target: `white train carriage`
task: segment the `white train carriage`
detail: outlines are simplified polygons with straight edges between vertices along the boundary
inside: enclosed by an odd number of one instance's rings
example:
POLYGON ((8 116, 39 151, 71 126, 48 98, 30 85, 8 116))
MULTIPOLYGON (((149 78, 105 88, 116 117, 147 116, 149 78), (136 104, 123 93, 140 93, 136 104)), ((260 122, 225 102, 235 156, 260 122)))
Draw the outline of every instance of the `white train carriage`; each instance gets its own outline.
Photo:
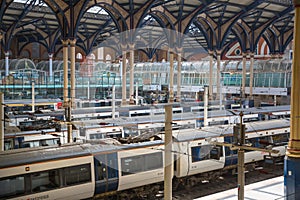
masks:
MULTIPOLYGON (((228 147, 218 146, 213 145, 210 141, 229 143, 229 144, 233 143, 233 125, 221 125, 223 126, 208 127, 197 129, 190 129, 173 131, 174 143, 173 150, 175 152, 175 176, 179 178, 197 174, 201 174, 207 172, 211 172, 229 167, 234 168, 237 163, 237 150, 232 150, 228 147)), ((271 120, 246 124, 245 145, 258 148, 279 150, 279 153, 274 154, 270 154, 266 152, 258 151, 245 151, 245 162, 246 164, 265 160, 265 156, 271 156, 277 158, 283 158, 285 154, 285 145, 287 144, 290 130, 290 123, 288 119, 281 119, 277 120, 271 120)))
POLYGON ((81 126, 77 124, 79 131, 79 134, 77 138, 80 140, 88 140, 99 139, 112 138, 116 139, 123 138, 124 136, 123 126, 111 126, 93 125, 87 125, 81 126))
POLYGON ((118 152, 119 169, 123 169, 119 171, 119 178, 120 176, 118 190, 124 190, 141 186, 148 185, 154 183, 162 182, 164 178, 164 148, 163 150, 164 144, 160 141, 155 141, 151 142, 147 142, 143 144, 132 144, 127 147, 131 148, 118 152), (144 148, 136 148, 142 146, 144 148))
POLYGON ((45 146, 48 146, 67 143, 67 135, 66 131, 56 132, 55 129, 43 129, 45 130, 31 131, 24 131, 12 133, 6 133, 4 136, 4 150, 8 150, 22 148, 45 146))
POLYGON ((177 130, 173 132, 174 141, 173 150, 175 152, 174 163, 175 167, 174 174, 177 178, 179 178, 212 171, 216 170, 220 170, 224 168, 225 160, 225 156, 223 152, 224 147, 220 146, 215 146, 210 143, 210 140, 207 140, 207 138, 213 138, 220 143, 224 141, 223 137, 218 137, 218 134, 203 131, 200 129, 189 129, 185 130, 177 130))
POLYGON ((9 153, 5 152, 9 155, 0 154, 1 165, 0 168, 0 183, 1 187, 0 198, 4 199, 81 199, 90 198, 94 193, 94 173, 93 156, 92 156, 80 146, 75 146, 71 148, 72 153, 71 153, 63 147, 55 149, 56 152, 44 150, 29 150, 19 154, 14 150, 9 153), (9 157, 10 155, 10 159, 5 159, 9 157))

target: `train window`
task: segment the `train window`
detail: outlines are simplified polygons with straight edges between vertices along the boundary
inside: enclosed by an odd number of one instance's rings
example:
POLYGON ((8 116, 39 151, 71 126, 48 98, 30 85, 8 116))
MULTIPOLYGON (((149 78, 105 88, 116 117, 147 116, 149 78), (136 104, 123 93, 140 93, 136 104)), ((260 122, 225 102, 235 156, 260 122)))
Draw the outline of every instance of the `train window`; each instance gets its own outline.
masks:
POLYGON ((161 152, 157 152, 159 153, 155 153, 139 156, 135 156, 124 158, 121 159, 122 175, 123 176, 132 174, 144 171, 157 169, 163 167, 162 154, 161 152))
POLYGON ((13 149, 13 145, 12 142, 13 144, 12 140, 5 140, 4 143, 4 150, 8 150, 13 149))
POLYGON ((109 154, 107 155, 101 155, 95 156, 95 162, 96 170, 97 180, 111 179, 112 178, 118 177, 118 170, 116 154, 109 154))
POLYGON ((38 192, 45 191, 53 189, 58 188, 60 184, 59 183, 59 175, 58 170, 50 170, 48 171, 40 172, 31 174, 31 184, 32 192, 38 192))
POLYGON ((70 185, 74 185, 83 183, 91 181, 91 169, 90 164, 85 164, 83 165, 75 166, 64 168, 65 184, 65 185, 69 186, 70 185))
POLYGON ((98 176, 97 180, 104 180, 106 177, 106 165, 100 161, 97 160, 96 163, 97 173, 98 171, 97 176, 98 176))
POLYGON ((198 161, 210 159, 210 153, 213 148, 213 146, 209 145, 202 145, 204 146, 199 146, 193 147, 191 148, 192 152, 192 162, 198 162, 198 161))
POLYGON ((0 191, 0 197, 1 199, 5 199, 11 197, 23 194, 25 193, 25 180, 24 176, 14 176, 16 177, 11 177, 5 178, 0 180, 0 186, 1 184, 0 191))
POLYGON ((121 160, 122 172, 122 176, 128 175, 143 171, 143 167, 144 161, 143 156, 131 156, 133 157, 122 158, 121 160))
POLYGON ((162 153, 160 152, 156 153, 150 154, 146 156, 145 157, 145 166, 146 170, 152 170, 160 168, 163 166, 163 162, 162 153))
POLYGON ((197 162, 201 160, 200 153, 200 151, 201 147, 199 146, 195 147, 193 147, 191 148, 192 152, 192 162, 197 162))
POLYGON ((117 158, 115 154, 108 154, 107 157, 107 164, 108 162, 107 169, 107 173, 108 179, 118 177, 118 163, 117 158))
POLYGON ((269 136, 265 136, 263 137, 259 137, 258 140, 259 146, 257 147, 261 148, 265 148, 269 145, 272 144, 271 137, 269 136))
POLYGON ((210 159, 214 159, 219 160, 222 155, 223 157, 222 153, 223 154, 222 148, 221 146, 217 146, 213 148, 210 152, 210 159))
POLYGON ((272 137, 273 141, 273 145, 275 146, 279 146, 286 145, 288 143, 289 139, 289 137, 287 133, 282 133, 284 134, 273 135, 272 137))
POLYGON ((102 133, 97 133, 95 134, 90 134, 90 139, 101 139, 105 138, 104 134, 102 133))

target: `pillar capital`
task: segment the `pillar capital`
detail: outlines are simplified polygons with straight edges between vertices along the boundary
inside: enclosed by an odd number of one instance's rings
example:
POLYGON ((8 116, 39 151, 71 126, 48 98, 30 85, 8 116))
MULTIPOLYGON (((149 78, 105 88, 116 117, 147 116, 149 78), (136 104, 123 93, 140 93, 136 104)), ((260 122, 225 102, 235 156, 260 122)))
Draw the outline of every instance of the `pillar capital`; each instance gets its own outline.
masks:
POLYGON ((216 50, 217 57, 218 56, 220 56, 222 52, 221 50, 216 50))
POLYGON ((174 54, 175 50, 175 49, 171 47, 170 46, 168 50, 170 54, 174 54))
POLYGON ((120 46, 122 51, 127 51, 127 44, 125 44, 121 43, 120 46))
POLYGON ((54 58, 53 57, 53 53, 48 53, 49 60, 50 59, 54 58))
POLYGON ((176 47, 176 50, 177 54, 181 54, 183 52, 183 48, 181 47, 176 47))
POLYGON ((70 39, 69 42, 71 47, 74 47, 76 43, 76 39, 70 39))
POLYGON ((130 43, 129 45, 128 43, 128 46, 130 50, 134 50, 135 46, 135 44, 134 43, 130 43))
POLYGON ((69 43, 69 40, 67 39, 65 40, 61 40, 63 47, 67 47, 69 43))
POLYGON ((4 53, 7 58, 9 55, 9 51, 7 51, 5 52, 4 53))

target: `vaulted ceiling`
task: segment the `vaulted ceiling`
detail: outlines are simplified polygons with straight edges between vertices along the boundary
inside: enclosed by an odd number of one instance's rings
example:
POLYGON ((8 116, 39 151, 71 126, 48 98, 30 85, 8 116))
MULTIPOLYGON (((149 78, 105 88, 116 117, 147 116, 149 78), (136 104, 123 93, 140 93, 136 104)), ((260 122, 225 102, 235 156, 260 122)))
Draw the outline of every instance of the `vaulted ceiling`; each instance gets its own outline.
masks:
POLYGON ((13 40, 17 41, 19 51, 29 43, 37 42, 44 46, 50 52, 57 52, 61 46, 61 40, 76 39, 76 45, 88 54, 96 48, 102 46, 110 47, 118 51, 132 47, 144 51, 150 58, 157 49, 168 47, 172 49, 181 49, 185 51, 216 51, 221 52, 234 43, 239 41, 242 51, 254 52, 260 38, 264 38, 272 53, 283 53, 287 46, 293 40, 294 8, 291 0, 249 0, 245 1, 235 0, 13 0, 0 0, 0 32, 2 36, 1 47, 6 51, 10 50, 13 40))

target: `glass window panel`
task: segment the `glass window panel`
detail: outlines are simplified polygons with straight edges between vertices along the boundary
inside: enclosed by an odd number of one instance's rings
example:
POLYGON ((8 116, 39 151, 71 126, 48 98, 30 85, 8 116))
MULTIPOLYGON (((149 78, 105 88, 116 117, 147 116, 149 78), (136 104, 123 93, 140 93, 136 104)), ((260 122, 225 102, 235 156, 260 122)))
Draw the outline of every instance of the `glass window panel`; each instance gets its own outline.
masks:
POLYGON ((40 192, 49 190, 60 187, 59 186, 59 175, 58 170, 49 170, 51 171, 46 171, 37 173, 33 173, 31 176, 31 181, 32 191, 35 192, 40 192))
POLYGON ((1 187, 0 188, 0 197, 1 199, 5 199, 9 197, 12 197, 17 195, 24 194, 25 190, 25 178, 22 176, 18 176, 16 177, 12 177, 1 179, 0 182, 1 187))
POLYGON ((64 169, 65 179, 65 184, 68 185, 73 185, 87 182, 91 181, 91 175, 90 166, 89 164, 85 164, 85 165, 76 166, 72 167, 69 167, 64 169))

